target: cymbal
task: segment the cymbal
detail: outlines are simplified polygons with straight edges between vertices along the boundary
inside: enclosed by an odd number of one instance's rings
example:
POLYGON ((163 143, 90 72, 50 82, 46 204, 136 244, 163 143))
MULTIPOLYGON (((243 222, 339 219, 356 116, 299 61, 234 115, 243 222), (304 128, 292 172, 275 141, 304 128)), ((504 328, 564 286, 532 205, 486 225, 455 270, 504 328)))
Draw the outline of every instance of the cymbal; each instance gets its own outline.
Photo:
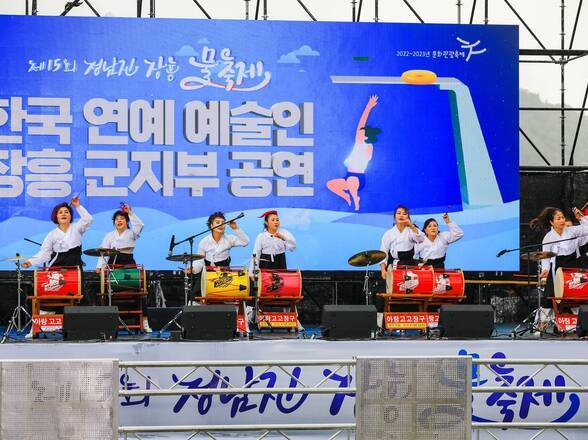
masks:
POLYGON ((196 254, 189 254, 185 253, 183 254, 172 255, 167 257, 166 256, 166 260, 173 261, 177 261, 182 262, 199 260, 204 258, 204 255, 196 254))
POLYGON ((22 256, 20 255, 16 255, 16 256, 5 258, 1 260, 0 261, 22 261, 27 260, 31 257, 22 256))
POLYGON ((353 266, 359 267, 363 267, 375 264, 380 262, 386 258, 386 253, 378 250, 368 250, 357 253, 348 259, 348 263, 353 266))
POLYGON ((520 257, 523 261, 528 259, 532 261, 538 261, 542 259, 551 258, 557 255, 553 252, 545 251, 546 252, 538 251, 534 251, 536 252, 525 253, 521 253, 520 257))
POLYGON ((83 251, 83 254, 90 256, 98 257, 103 256, 114 256, 119 254, 120 252, 118 250, 109 248, 90 248, 92 249, 87 249, 83 251))

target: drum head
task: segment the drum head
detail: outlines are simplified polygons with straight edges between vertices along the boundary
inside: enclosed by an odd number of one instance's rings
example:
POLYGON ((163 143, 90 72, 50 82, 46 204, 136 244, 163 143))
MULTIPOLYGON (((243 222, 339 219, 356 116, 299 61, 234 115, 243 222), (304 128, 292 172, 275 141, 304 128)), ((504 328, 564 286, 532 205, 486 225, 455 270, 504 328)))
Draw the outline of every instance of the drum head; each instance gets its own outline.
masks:
POLYGON ((206 290, 207 282, 207 270, 206 266, 203 266, 201 273, 201 296, 204 297, 206 296, 207 288, 206 290))
POLYGON ((564 274, 562 269, 561 267, 557 269, 554 280, 553 279, 554 285, 554 296, 557 298, 562 298, 563 296, 565 282, 564 279, 564 274))

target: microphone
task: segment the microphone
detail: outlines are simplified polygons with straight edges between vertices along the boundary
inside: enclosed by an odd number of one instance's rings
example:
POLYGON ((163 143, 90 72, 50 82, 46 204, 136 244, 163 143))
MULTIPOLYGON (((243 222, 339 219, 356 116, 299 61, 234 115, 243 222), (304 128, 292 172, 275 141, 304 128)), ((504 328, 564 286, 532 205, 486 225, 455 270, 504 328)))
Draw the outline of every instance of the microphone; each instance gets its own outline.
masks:
POLYGON ((507 249, 505 249, 501 250, 500 252, 498 252, 496 256, 497 258, 500 257, 506 253, 507 253, 507 249))
POLYGON ((168 256, 172 256, 172 252, 175 244, 175 235, 172 235, 169 248, 168 256))

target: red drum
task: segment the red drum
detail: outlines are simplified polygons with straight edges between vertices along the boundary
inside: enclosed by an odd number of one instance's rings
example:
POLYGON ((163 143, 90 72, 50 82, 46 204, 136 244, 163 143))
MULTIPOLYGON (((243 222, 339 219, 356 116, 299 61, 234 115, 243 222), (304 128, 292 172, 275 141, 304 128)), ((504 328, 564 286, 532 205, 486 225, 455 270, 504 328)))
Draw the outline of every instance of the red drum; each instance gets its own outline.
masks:
POLYGON ((588 298, 588 272, 586 269, 574 268, 557 268, 556 275, 554 281, 554 294, 556 298, 588 298))
POLYGON ((397 266, 397 269, 390 269, 387 274, 387 293, 403 293, 430 294, 434 288, 434 273, 431 266, 425 266, 421 267, 415 266, 397 266))
POLYGON ((302 283, 301 272, 298 270, 279 270, 261 269, 258 278, 258 298, 302 297, 302 283))
POLYGON ((53 267, 42 270, 35 269, 34 276, 34 296, 81 295, 81 273, 79 267, 75 266, 65 266, 61 267, 53 267))
POLYGON ((434 269, 434 283, 435 283, 433 291, 434 296, 443 297, 459 297, 464 295, 465 287, 465 282, 462 270, 452 270, 434 269))

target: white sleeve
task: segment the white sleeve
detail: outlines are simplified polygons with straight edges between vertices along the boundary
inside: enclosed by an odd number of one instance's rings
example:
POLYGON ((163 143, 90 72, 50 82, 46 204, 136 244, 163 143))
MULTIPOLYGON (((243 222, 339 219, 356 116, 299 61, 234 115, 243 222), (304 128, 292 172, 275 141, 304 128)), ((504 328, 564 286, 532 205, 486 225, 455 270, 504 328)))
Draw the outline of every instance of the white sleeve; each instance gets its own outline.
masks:
POLYGON ((409 231, 409 235, 414 243, 422 243, 424 240, 424 233, 423 233, 417 228, 418 233, 414 233, 410 228, 409 231))
POLYGON ((132 223, 131 230, 133 233, 133 237, 135 240, 139 238, 142 231, 144 227, 144 225, 137 215, 133 212, 129 214, 129 219, 130 219, 132 223))
POLYGON ((81 218, 76 222, 76 226, 80 234, 84 234, 85 232, 90 226, 93 220, 92 215, 80 204, 76 209, 81 218))
POLYGON ((447 225, 449 229, 449 232, 445 232, 441 234, 446 243, 449 244, 454 242, 462 238, 464 234, 462 229, 454 222, 450 221, 447 225))
MULTIPOLYGON (((112 244, 110 238, 110 233, 107 233, 103 239, 103 240, 101 244, 101 248, 112 248, 112 244)), ((106 260, 101 256, 99 256, 98 259, 96 269, 101 269, 105 264, 106 266, 106 260)))
POLYGON ((280 231, 282 236, 283 236, 285 243, 286 249, 290 251, 294 251, 296 248, 297 243, 295 238, 290 232, 286 230, 281 230, 283 231, 280 231))
POLYGON ((41 247, 38 253, 36 254, 28 260, 32 265, 39 265, 46 262, 50 261, 53 250, 53 242, 52 235, 50 232, 45 238, 42 243, 41 247))
POLYGON ((390 250, 390 244, 389 231, 386 231, 382 237, 381 241, 380 250, 385 253, 386 253, 386 259, 390 250))
POLYGON ((251 260, 249 267, 249 275, 255 274, 254 273, 254 269, 259 267, 259 263, 261 251, 261 241, 263 234, 258 234, 255 241, 252 254, 253 254, 251 260))
MULTIPOLYGON (((550 266, 550 258, 543 258, 545 259, 541 259, 541 264, 542 270, 549 270, 550 266)), ((553 244, 543 244, 542 249, 545 252, 551 252, 552 250, 553 244)), ((545 237, 544 236, 543 242, 550 241, 548 238, 549 233, 548 235, 547 233, 545 237)))
POLYGON ((249 237, 246 235, 244 231, 238 228, 232 231, 236 234, 234 235, 227 235, 228 238, 232 247, 240 246, 241 247, 247 246, 249 242, 249 237))
POLYGON ((424 240, 423 242, 415 244, 414 251, 415 255, 414 256, 415 258, 419 258, 420 253, 424 248, 424 240))
MULTIPOLYGON (((192 271, 195 273, 200 273, 204 267, 205 263, 204 262, 204 257, 203 259, 197 260, 192 262, 192 271)), ((200 242, 196 253, 202 255, 206 256, 206 252, 203 246, 203 243, 204 239, 200 241, 200 242)))

